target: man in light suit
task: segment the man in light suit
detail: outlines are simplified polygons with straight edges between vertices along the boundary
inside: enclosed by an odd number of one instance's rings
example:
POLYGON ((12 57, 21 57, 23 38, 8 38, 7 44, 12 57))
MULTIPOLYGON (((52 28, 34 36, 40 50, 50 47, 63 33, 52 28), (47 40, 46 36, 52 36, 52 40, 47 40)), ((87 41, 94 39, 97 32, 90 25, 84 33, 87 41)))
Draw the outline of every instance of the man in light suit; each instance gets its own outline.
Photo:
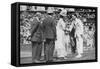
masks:
POLYGON ((71 16, 73 17, 75 26, 75 33, 76 43, 76 47, 78 55, 75 57, 78 58, 82 57, 83 51, 83 22, 76 16, 78 15, 76 15, 71 16))

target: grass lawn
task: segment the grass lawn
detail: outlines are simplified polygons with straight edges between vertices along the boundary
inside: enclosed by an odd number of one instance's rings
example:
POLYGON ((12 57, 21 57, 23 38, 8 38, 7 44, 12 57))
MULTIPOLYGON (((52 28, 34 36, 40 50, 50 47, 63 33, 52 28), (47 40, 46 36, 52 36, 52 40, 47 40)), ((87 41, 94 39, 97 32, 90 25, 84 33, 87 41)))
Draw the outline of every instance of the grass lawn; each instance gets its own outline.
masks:
MULTIPOLYGON (((77 59, 77 58, 74 57, 78 54, 68 54, 67 58, 69 59, 65 60, 56 60, 55 58, 54 62, 65 61, 70 61, 83 60, 88 60, 95 59, 95 49, 93 48, 94 49, 86 50, 85 50, 82 57, 77 59)), ((20 47, 21 51, 20 53, 21 59, 21 63, 32 63, 32 49, 31 44, 29 45, 24 45, 20 47)), ((40 60, 40 62, 41 62, 41 61, 40 60)))

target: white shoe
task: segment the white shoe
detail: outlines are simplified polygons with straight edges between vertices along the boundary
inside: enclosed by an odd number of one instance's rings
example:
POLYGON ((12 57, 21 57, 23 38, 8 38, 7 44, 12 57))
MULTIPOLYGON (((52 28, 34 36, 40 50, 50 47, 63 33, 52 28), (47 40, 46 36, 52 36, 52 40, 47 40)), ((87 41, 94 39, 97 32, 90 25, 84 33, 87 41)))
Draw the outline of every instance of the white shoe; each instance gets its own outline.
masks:
POLYGON ((81 55, 80 54, 75 57, 77 58, 81 58, 83 56, 81 55))
POLYGON ((69 58, 65 57, 64 57, 65 60, 69 58))

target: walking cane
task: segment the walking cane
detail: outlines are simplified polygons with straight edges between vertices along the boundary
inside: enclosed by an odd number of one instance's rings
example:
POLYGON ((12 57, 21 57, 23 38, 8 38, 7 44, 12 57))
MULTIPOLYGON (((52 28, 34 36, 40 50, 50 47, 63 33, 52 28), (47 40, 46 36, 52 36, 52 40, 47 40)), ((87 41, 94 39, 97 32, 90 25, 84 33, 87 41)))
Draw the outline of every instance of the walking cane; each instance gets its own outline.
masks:
POLYGON ((44 42, 42 42, 42 56, 44 56, 44 42))
POLYGON ((42 49, 41 58, 42 56, 41 60, 44 60, 44 40, 42 43, 42 49))

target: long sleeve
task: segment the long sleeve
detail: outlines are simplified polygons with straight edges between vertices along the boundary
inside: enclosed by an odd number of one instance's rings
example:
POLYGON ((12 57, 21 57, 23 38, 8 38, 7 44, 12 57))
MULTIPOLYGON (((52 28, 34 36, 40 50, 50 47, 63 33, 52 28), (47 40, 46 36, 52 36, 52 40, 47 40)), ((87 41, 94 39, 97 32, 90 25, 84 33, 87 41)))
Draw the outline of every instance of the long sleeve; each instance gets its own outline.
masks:
POLYGON ((30 33, 31 31, 31 37, 33 35, 35 31, 39 24, 39 22, 34 20, 31 26, 30 33))
POLYGON ((56 22, 53 18, 52 25, 52 26, 55 36, 56 39, 56 24, 55 26, 56 22))

